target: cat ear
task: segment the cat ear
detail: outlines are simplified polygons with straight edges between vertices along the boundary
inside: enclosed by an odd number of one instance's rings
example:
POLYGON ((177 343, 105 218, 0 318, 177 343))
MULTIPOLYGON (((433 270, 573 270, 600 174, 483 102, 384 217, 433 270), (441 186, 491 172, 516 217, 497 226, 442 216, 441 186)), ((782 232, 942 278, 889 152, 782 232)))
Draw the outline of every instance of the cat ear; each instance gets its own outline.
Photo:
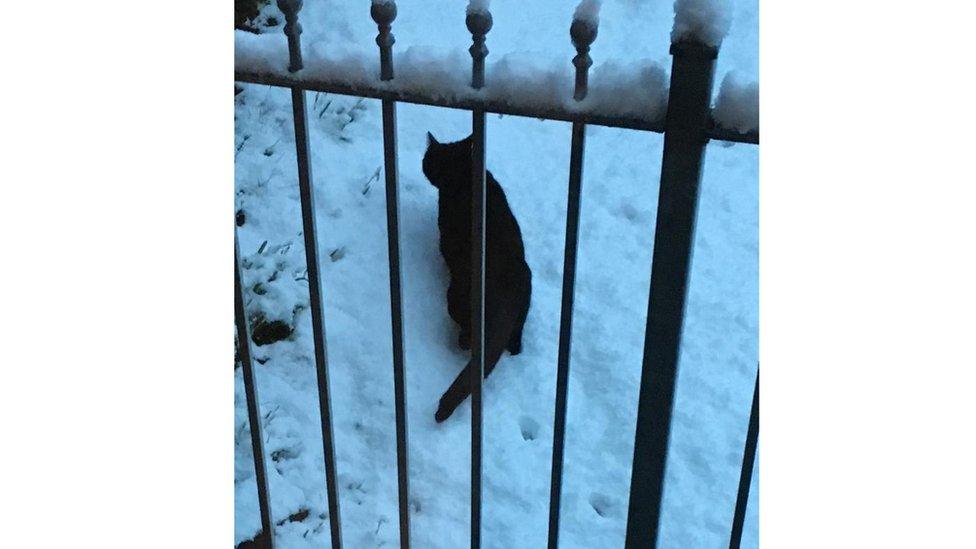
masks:
POLYGON ((428 147, 432 146, 433 145, 438 145, 439 143, 433 135, 429 132, 427 132, 427 139, 428 147))

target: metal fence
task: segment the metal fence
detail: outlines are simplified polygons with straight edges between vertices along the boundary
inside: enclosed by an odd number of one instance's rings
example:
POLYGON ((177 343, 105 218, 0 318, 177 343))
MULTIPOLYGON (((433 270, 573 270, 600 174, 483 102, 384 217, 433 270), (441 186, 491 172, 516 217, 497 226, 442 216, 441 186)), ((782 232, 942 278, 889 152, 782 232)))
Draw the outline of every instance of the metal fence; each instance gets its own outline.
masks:
MULTIPOLYGON (((405 102, 470 110, 472 114, 472 241, 482 252, 473 254, 472 305, 471 548, 481 547, 482 441, 482 386, 484 363, 485 114, 491 112, 572 122, 572 132, 560 331, 558 349, 548 543, 550 549, 558 547, 560 508, 582 178, 586 124, 590 124, 664 133, 664 145, 641 378, 626 537, 626 548, 657 548, 674 394, 704 150, 709 139, 758 144, 758 131, 742 134, 716 126, 710 111, 717 47, 686 40, 671 44, 673 58, 667 112, 663 123, 549 110, 544 111, 487 100, 451 100, 383 86, 352 85, 236 69, 235 80, 291 88, 299 183, 312 318, 332 548, 341 549, 342 542, 325 331, 310 158, 305 91, 318 91, 381 99, 382 109, 390 275, 400 537, 401 548, 410 548, 409 490, 403 338, 396 127, 396 102, 405 102)), ((241 279, 239 250, 235 239, 235 317, 251 434, 262 527, 262 545, 275 546, 259 413, 241 279)), ((730 539, 730 549, 739 547, 758 437, 758 370, 730 539)), ((596 23, 575 17, 569 33, 578 54, 572 60, 576 70, 574 99, 581 102, 587 95, 590 47, 597 35, 596 23)), ((379 29, 380 81, 394 81, 392 24, 398 12, 394 0, 373 1, 370 12, 379 29)), ((465 22, 472 35, 472 88, 481 89, 485 82, 486 36, 493 24, 489 10, 469 10, 465 22)), ((290 74, 303 70, 298 14, 303 0, 277 0, 285 19, 290 74)))

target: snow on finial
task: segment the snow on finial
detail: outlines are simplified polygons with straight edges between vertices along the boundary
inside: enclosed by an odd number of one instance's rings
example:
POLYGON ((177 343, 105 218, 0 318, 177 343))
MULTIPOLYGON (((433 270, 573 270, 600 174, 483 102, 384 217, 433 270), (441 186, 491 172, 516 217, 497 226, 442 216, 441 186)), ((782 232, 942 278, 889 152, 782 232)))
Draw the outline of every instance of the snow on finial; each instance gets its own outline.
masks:
POLYGON ((380 49, 380 68, 381 80, 389 80, 393 79, 392 47, 395 42, 395 38, 391 32, 391 26, 397 15, 397 7, 394 0, 373 0, 371 8, 371 16, 376 23, 379 31, 375 41, 380 49))
POLYGON ((718 47, 728 32, 732 22, 732 9, 731 0, 674 0, 675 19, 671 37, 673 44, 686 39, 700 41, 709 46, 718 47))
POLYGON ((576 8, 573 19, 585 22, 595 28, 599 22, 599 11, 601 6, 602 0, 582 0, 576 8))
POLYGON ((287 36, 290 61, 288 70, 291 72, 296 72, 304 67, 301 50, 300 39, 302 32, 302 27, 298 20, 298 12, 303 8, 303 0, 278 0, 277 4, 279 9, 284 15, 286 23, 283 28, 283 32, 287 36))
POLYGON ((472 45, 469 49, 473 61, 471 86, 475 89, 481 89, 484 85, 485 59, 489 52, 486 46, 486 34, 491 28, 493 23, 491 14, 488 8, 490 0, 470 0, 467 10, 465 21, 468 29, 472 36, 472 45))
POLYGON ((723 128, 736 131, 743 134, 759 130, 759 87, 757 82, 745 82, 737 73, 729 72, 723 79, 712 115, 716 123, 723 128))
POLYGON ((489 8, 490 0, 470 0, 466 10, 466 14, 479 13, 489 13, 489 8))
POLYGON ((389 25, 396 18, 397 12, 397 8, 395 0, 372 0, 372 5, 370 11, 372 17, 378 25, 389 25))
POLYGON ((600 5, 600 0, 582 0, 576 10, 570 30, 571 39, 577 53, 572 62, 576 68, 576 80, 574 94, 574 99, 580 101, 585 98, 588 92, 588 71, 593 62, 589 54, 590 47, 596 38, 598 30, 598 17, 600 5))

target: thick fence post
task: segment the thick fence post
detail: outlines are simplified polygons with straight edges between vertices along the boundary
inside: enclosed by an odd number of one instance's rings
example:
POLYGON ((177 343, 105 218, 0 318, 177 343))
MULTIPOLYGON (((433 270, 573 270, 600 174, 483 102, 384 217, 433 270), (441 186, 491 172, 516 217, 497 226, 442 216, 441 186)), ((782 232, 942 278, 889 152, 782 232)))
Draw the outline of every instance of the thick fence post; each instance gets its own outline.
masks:
POLYGON ((627 529, 626 548, 645 549, 657 547, 665 475, 682 328, 693 245, 697 206, 715 64, 718 49, 698 42, 682 41, 671 45, 673 61, 667 114, 650 289, 639 399, 627 529))
POLYGON ((757 367, 755 386, 748 429, 745 443, 737 497, 733 518, 733 523, 730 538, 730 549, 739 549, 744 525, 745 512, 747 507, 757 448, 759 425, 759 372, 757 367))
POLYGON ((274 528, 271 511, 264 453, 262 430, 260 420, 261 416, 253 364, 250 351, 251 335, 245 310, 239 246, 235 234, 235 321, 237 332, 239 358, 241 363, 251 438, 256 484, 262 528, 262 532, 257 538, 266 540, 263 547, 274 549, 274 528))
MULTIPOLYGON (((485 335, 484 328, 485 294, 484 289, 485 269, 486 171, 485 165, 486 119, 484 110, 479 108, 472 111, 472 233, 471 241, 472 253, 471 316, 471 392, 472 414, 471 441, 471 494, 470 543, 472 549, 479 549, 481 545, 482 477, 482 444, 483 440, 482 393, 484 370, 484 351, 485 335)), ((485 36, 492 26, 492 18, 485 0, 471 0, 466 11, 466 25, 472 36, 473 43, 469 50, 473 60, 472 73, 472 87, 479 90, 484 84, 484 62, 488 53, 485 36)))
MULTIPOLYGON (((586 125, 581 121, 574 121, 572 125, 571 149, 567 209, 559 345, 557 359, 557 369, 549 515, 548 549, 557 549, 558 544, 568 391, 569 368, 572 336, 572 321, 574 301, 581 201, 581 192, 586 125)), ((581 101, 587 96, 587 72, 592 63, 589 53, 590 46, 595 41, 598 29, 596 20, 581 18, 581 10, 588 4, 585 0, 578 8, 570 30, 571 38, 577 53, 572 62, 576 68, 575 101, 581 101)))
MULTIPOLYGON (((323 445, 324 466, 329 512, 329 519, 332 549, 341 549, 342 545, 337 473, 334 443, 331 400, 320 271, 319 267, 314 192, 311 173, 306 101, 303 88, 295 87, 291 89, 297 156, 299 188, 303 225, 303 230, 310 298, 310 309, 312 324, 315 361, 318 385, 319 407, 323 445)), ((297 15, 303 4, 302 0, 278 0, 278 6, 285 15, 286 21, 284 31, 288 38, 290 60, 289 71, 296 72, 303 68, 300 46, 301 27, 298 23, 297 15)))
MULTIPOLYGON (((399 232, 398 162, 396 111, 396 101, 389 99, 382 99, 383 133, 387 212, 388 248, 390 268, 391 322, 392 333, 394 388, 397 447, 397 461, 400 549, 408 549, 410 544, 408 442, 406 419, 406 388, 404 362, 403 322, 401 254, 399 232)), ((397 8, 394 0, 372 0, 371 15, 378 27, 376 42, 380 49, 381 80, 388 81, 394 78, 392 49, 395 39, 391 32, 391 26, 397 15, 397 8)))

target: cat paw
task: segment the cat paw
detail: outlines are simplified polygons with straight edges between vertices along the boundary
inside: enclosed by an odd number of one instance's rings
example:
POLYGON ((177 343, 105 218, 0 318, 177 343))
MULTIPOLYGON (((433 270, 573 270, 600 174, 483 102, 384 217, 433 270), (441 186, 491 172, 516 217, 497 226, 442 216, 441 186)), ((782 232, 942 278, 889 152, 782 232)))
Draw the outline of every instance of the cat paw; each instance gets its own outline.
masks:
POLYGON ((462 332, 459 336, 458 343, 459 347, 463 350, 470 350, 471 346, 470 339, 470 334, 462 332))
POLYGON ((511 342, 507 348, 511 355, 517 355, 521 353, 522 347, 521 341, 515 341, 511 342))

